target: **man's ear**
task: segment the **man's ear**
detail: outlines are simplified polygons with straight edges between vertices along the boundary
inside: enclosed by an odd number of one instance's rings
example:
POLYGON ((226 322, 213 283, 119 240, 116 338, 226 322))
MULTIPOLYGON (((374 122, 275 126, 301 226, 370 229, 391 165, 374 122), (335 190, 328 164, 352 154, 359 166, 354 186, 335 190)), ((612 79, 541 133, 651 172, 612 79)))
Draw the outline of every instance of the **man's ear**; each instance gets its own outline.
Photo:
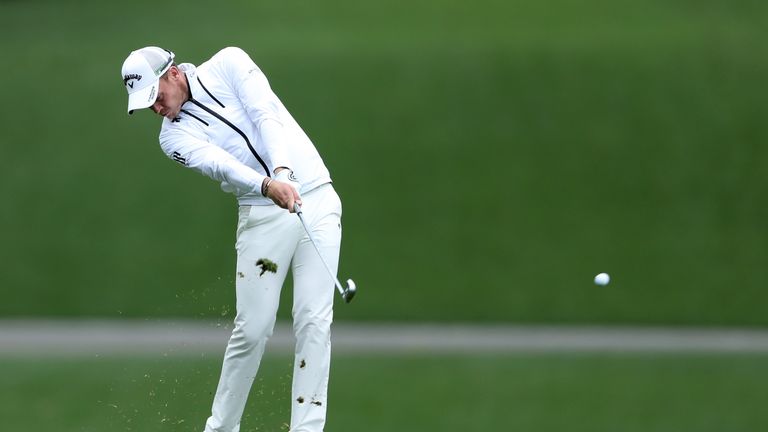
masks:
POLYGON ((180 72, 178 68, 174 65, 172 65, 167 72, 168 73, 168 77, 173 79, 174 80, 178 80, 180 76, 180 72))

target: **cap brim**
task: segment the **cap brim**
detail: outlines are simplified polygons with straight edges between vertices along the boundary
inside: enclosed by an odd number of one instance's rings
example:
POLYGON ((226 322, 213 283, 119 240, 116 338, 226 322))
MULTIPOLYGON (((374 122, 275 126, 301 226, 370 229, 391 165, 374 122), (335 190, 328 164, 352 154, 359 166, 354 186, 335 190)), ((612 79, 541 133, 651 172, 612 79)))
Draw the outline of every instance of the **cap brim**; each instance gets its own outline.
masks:
POLYGON ((129 94, 128 109, 127 108, 128 114, 132 114, 134 110, 147 108, 153 105, 156 102, 159 83, 159 81, 142 89, 129 94))

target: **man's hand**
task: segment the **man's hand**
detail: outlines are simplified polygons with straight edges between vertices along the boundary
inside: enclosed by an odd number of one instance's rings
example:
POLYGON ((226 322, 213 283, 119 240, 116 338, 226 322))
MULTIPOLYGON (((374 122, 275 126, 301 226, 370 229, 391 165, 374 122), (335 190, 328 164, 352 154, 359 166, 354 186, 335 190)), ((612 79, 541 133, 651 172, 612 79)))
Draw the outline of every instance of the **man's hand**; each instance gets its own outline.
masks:
MULTIPOLYGON (((298 192, 300 185, 292 175, 292 171, 283 167, 281 167, 275 170, 276 174, 275 178, 268 183, 266 196, 272 200, 275 204, 292 212, 295 212, 294 207, 294 203, 302 204, 300 196, 298 192)), ((265 178, 265 182, 269 181, 265 178)))
POLYGON ((288 210, 292 213, 294 212, 294 203, 302 204, 300 195, 296 189, 291 184, 282 182, 277 180, 272 180, 268 187, 266 196, 272 200, 277 205, 288 210))

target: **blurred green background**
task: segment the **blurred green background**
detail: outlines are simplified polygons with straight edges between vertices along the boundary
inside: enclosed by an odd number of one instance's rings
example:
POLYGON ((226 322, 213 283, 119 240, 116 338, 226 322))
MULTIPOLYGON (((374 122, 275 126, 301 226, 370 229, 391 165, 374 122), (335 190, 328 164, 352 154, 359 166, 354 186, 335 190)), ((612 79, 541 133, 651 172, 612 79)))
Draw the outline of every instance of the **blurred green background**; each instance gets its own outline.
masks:
POLYGON ((194 1, 112 3, 88 1, 6 1, 0 3, 3 91, 0 247, 0 285, 7 294, 0 304, 1 316, 212 317, 232 314, 236 202, 212 181, 175 165, 162 154, 157 143, 160 119, 147 110, 129 118, 119 70, 129 51, 152 43, 174 50, 179 60, 199 64, 224 46, 235 45, 247 50, 270 78, 272 86, 320 149, 343 201, 345 227, 340 276, 356 279, 361 291, 354 307, 337 309, 341 319, 523 322, 572 322, 765 325, 768 278, 766 117, 764 80, 768 73, 768 5, 761 1, 618 0, 416 1, 235 1, 222 4, 194 1), (595 288, 591 277, 604 270, 614 277, 609 288, 595 288))
MULTIPOLYGON (((336 307, 337 322, 371 321, 762 326, 768 324, 767 140, 768 2, 753 0, 626 0, 332 1, 240 0, 218 3, 198 1, 0 0, 0 119, 3 168, 0 172, 0 318, 32 317, 169 318, 228 320, 233 316, 235 198, 220 191, 217 184, 164 158, 157 142, 160 120, 148 110, 129 117, 119 68, 130 50, 156 44, 175 51, 179 61, 199 64, 227 45, 243 47, 266 73, 274 89, 321 151, 345 206, 340 278, 354 277, 361 289, 353 305, 336 307), (593 286, 593 275, 609 271, 614 279, 608 287, 593 286)), ((768 422, 759 406, 768 386, 765 354, 675 354, 353 355, 340 353, 333 358, 328 430, 337 431, 464 431, 485 430, 558 431, 757 431, 768 422)), ((0 355, 0 415, 5 429, 77 431, 198 431, 207 415, 219 372, 220 354, 178 358, 140 355, 60 359, 54 352, 47 359, 0 355)), ((243 432, 287 430, 291 360, 283 354, 268 354, 243 420, 243 432)), ((290 301, 284 301, 279 317, 288 318, 290 301)))

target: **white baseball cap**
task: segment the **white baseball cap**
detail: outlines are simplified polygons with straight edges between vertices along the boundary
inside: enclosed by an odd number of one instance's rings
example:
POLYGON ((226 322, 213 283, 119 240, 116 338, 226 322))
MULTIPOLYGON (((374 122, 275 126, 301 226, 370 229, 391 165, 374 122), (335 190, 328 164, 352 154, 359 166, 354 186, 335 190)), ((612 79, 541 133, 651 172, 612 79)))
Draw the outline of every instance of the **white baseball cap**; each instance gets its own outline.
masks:
POLYGON ((148 46, 132 52, 123 63, 122 70, 123 81, 129 96, 128 105, 128 113, 132 114, 134 110, 148 108, 154 104, 157 97, 160 77, 171 67, 175 56, 173 52, 154 46, 148 46))

